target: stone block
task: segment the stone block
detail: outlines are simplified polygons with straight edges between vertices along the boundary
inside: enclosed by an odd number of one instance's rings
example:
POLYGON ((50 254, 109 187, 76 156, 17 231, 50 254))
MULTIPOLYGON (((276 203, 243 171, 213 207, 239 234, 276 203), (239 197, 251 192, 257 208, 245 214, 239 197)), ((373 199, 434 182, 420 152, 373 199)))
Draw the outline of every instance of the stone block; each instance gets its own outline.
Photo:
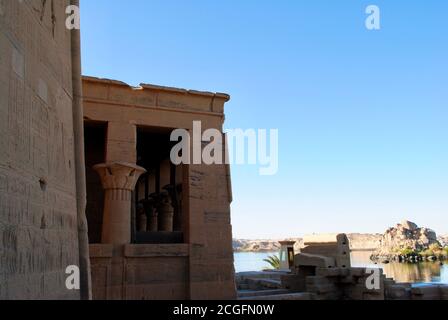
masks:
POLYGON ((256 300, 264 301, 262 300, 277 301, 297 301, 304 300, 306 301, 315 299, 315 295, 311 293, 305 292, 301 292, 303 293, 298 293, 280 294, 259 296, 253 297, 241 298, 238 300, 253 300, 258 301, 256 300))
POLYGON ((329 280, 328 278, 320 276, 310 276, 306 278, 306 287, 308 292, 312 292, 320 294, 336 291, 336 289, 335 282, 329 280))
POLYGON ((297 275, 283 275, 281 278, 281 283, 283 288, 293 291, 298 292, 302 292, 306 291, 306 281, 304 277, 301 277, 297 275))
POLYGON ((337 267, 333 268, 322 268, 320 267, 316 269, 316 274, 317 276, 330 277, 339 277, 344 276, 349 274, 344 270, 348 270, 346 269, 337 267))
POLYGON ((394 285, 386 286, 385 292, 385 296, 386 300, 411 300, 411 290, 409 286, 396 284, 394 285))
POLYGON ((367 271, 366 273, 366 268, 350 268, 350 275, 354 277, 363 277, 368 276, 367 271))
POLYGON ((441 299, 444 300, 448 300, 448 285, 440 285, 441 299))
POLYGON ((333 258, 322 256, 303 253, 300 253, 295 256, 295 258, 294 262, 295 266, 309 266, 326 268, 330 268, 335 267, 335 261, 333 258))
POLYGON ((422 286, 416 287, 411 288, 412 300, 440 300, 442 295, 441 293, 442 293, 439 286, 435 285, 426 285, 422 286))

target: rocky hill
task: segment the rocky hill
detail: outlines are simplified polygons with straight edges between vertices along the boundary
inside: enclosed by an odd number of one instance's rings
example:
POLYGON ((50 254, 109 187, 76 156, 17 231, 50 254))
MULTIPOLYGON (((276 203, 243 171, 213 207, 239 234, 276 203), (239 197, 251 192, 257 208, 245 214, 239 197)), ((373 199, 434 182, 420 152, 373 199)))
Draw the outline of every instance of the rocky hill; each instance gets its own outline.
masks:
POLYGON ((428 249, 433 244, 439 244, 437 236, 435 232, 428 228, 418 227, 415 223, 408 221, 404 221, 398 224, 394 227, 389 228, 382 236, 379 247, 374 254, 375 257, 387 257, 393 256, 405 249, 418 252, 428 249))

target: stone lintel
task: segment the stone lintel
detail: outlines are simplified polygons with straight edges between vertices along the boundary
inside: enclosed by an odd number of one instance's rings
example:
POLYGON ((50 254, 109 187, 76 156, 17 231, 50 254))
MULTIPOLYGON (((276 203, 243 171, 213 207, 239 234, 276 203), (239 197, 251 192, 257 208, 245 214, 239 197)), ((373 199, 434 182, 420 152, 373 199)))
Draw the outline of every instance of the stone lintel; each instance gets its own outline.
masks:
POLYGON ((210 98, 210 97, 222 99, 226 102, 230 100, 230 95, 225 93, 217 92, 216 93, 212 92, 204 91, 192 90, 180 88, 164 86, 149 84, 141 83, 138 87, 134 87, 124 82, 110 79, 105 79, 87 76, 83 76, 83 81, 90 82, 102 83, 107 85, 111 85, 125 87, 135 90, 145 90, 160 91, 179 94, 186 94, 200 96, 210 98))

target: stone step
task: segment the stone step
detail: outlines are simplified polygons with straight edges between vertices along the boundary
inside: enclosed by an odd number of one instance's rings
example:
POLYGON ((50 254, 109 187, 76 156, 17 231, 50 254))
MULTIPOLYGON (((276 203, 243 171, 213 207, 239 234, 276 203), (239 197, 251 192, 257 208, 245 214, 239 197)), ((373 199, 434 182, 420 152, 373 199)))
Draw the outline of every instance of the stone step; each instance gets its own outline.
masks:
POLYGON ((252 279, 271 279, 280 280, 280 279, 283 275, 290 274, 290 272, 284 271, 262 271, 260 272, 241 272, 236 274, 236 279, 240 281, 243 281, 249 278, 252 279))
POLYGON ((255 290, 272 289, 282 289, 281 281, 280 280, 268 279, 253 279, 249 278, 245 280, 249 287, 249 289, 255 290))
POLYGON ((238 287, 238 290, 249 290, 249 285, 245 283, 239 283, 237 287, 238 287))
POLYGON ((276 289, 272 290, 249 290, 239 291, 238 293, 238 297, 241 298, 263 296, 276 295, 287 294, 292 293, 288 290, 284 289, 276 289))
POLYGON ((314 295, 310 293, 304 292, 306 293, 294 293, 284 294, 268 295, 262 296, 248 297, 244 297, 238 299, 240 300, 269 300, 273 301, 288 300, 312 300, 314 299, 314 295))

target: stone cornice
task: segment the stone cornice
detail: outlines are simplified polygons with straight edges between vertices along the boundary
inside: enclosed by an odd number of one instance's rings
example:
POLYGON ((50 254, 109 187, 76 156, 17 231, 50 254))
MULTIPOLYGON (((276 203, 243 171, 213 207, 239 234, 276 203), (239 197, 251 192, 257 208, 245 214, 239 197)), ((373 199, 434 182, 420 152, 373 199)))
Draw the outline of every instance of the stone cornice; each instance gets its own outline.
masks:
POLYGON ((134 87, 124 82, 110 79, 106 79, 88 76, 82 76, 83 81, 100 83, 110 85, 125 87, 130 88, 136 90, 144 90, 161 91, 179 94, 184 94, 200 96, 208 98, 217 98, 222 99, 227 103, 230 99, 230 95, 223 93, 218 92, 214 93, 213 92, 192 90, 180 88, 147 84, 142 83, 138 87, 134 87))

